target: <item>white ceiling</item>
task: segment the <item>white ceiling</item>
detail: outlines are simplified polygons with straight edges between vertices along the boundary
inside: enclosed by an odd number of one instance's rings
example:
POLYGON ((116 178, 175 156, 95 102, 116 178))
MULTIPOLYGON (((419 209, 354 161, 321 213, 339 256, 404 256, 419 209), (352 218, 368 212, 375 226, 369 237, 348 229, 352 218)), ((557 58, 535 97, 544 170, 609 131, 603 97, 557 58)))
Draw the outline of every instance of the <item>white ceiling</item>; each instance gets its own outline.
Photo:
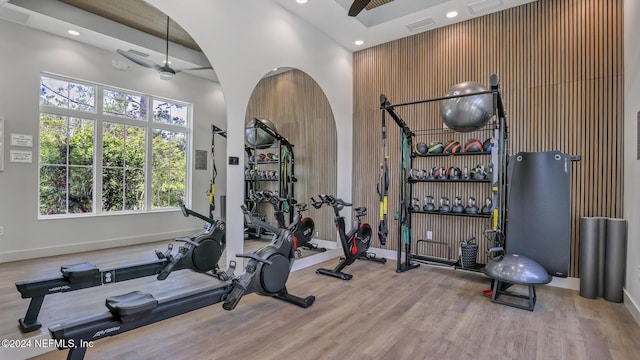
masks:
POLYGON ((517 6, 538 0, 396 0, 368 11, 364 10, 355 18, 347 16, 347 11, 354 0, 309 0, 304 4, 299 4, 294 0, 272 0, 325 33, 346 48, 355 51, 419 33, 517 6), (411 32, 407 25, 423 21, 429 21, 429 18, 434 23, 411 32), (451 11, 458 11, 458 16, 452 19, 447 18, 446 14, 451 11), (358 47, 354 44, 354 40, 363 40, 364 44, 358 47))
MULTIPOLYGON (((300 4, 295 0, 257 0, 256 1, 273 1, 318 29, 349 50, 355 51, 476 17, 531 2, 537 0, 395 0, 370 10, 364 10, 356 17, 348 17, 347 12, 353 0, 309 0, 304 4, 300 4), (411 31, 407 26, 422 22, 430 24, 411 31), (452 19, 447 18, 444 14, 454 10, 458 12, 458 16, 452 19), (365 43, 360 46, 354 44, 354 40, 361 40, 365 43)), ((133 64, 116 53, 116 49, 128 50, 132 49, 150 55, 147 59, 161 64, 164 57, 165 40, 130 28, 123 29, 120 25, 114 22, 83 11, 55 0, 0 0, 0 17, 35 28, 103 48, 113 52, 115 61, 133 64), (81 29, 81 36, 74 37, 66 33, 71 26, 81 29)), ((171 66, 177 69, 210 65, 203 54, 179 45, 171 44, 170 51, 171 66)), ((192 72, 192 74, 216 81, 215 73, 210 70, 192 72)))

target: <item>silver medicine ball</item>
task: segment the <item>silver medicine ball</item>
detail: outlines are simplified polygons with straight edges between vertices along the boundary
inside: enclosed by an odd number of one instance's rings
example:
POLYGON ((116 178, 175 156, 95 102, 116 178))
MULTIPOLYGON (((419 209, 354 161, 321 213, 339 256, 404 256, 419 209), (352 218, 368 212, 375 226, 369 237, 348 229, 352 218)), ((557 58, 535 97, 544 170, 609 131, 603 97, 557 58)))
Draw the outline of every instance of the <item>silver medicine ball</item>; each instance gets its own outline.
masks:
MULTIPOLYGON (((476 130, 485 125, 493 115, 493 95, 489 93, 487 94, 459 97, 440 101, 440 110, 443 121, 450 129, 459 132, 468 132, 476 130)), ((488 91, 486 87, 479 83, 475 82, 464 82, 455 85, 448 90, 445 96, 453 96, 488 91)))
POLYGON ((256 125, 256 122, 259 121, 275 132, 277 132, 274 124, 270 120, 264 119, 260 119, 254 118, 247 123, 245 129, 245 139, 248 145, 255 148, 260 149, 264 149, 270 147, 274 143, 276 139, 261 128, 256 125))

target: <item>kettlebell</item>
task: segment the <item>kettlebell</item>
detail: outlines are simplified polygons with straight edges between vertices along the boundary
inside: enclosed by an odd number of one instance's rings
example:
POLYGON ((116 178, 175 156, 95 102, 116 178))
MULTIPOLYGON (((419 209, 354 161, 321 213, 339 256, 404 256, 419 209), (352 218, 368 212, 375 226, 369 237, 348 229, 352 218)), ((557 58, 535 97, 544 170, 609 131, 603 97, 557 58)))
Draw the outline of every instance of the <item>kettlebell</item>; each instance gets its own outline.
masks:
POLYGON ((464 206, 462 204, 461 198, 458 196, 456 196, 454 200, 454 203, 452 208, 452 212, 457 213, 463 213, 465 210, 464 206))
POLYGON ((430 212, 432 212, 436 210, 435 208, 435 204, 433 202, 434 198, 432 196, 428 195, 424 197, 424 200, 423 211, 430 212))
POLYGON ((447 170, 447 176, 449 180, 458 180, 461 178, 462 174, 461 170, 458 167, 452 166, 447 170))
POLYGON ((440 206, 439 211, 445 213, 447 213, 451 211, 451 209, 449 203, 449 199, 446 197, 441 197, 440 202, 440 206))
POLYGON ((419 212, 420 210, 420 206, 419 199, 417 198, 413 198, 412 201, 411 206, 411 210, 414 212, 419 212))
POLYGON ((481 212, 483 214, 490 214, 492 210, 492 202, 491 198, 487 197, 485 203, 486 204, 482 207, 481 212))
POLYGON ((443 168, 438 166, 431 168, 431 172, 434 179, 446 179, 446 174, 443 168))
POLYGON ((475 167, 471 169, 471 178, 474 180, 482 180, 486 179, 486 170, 484 166, 480 164, 475 167))
POLYGON ((468 213, 473 214, 477 214, 478 210, 478 208, 476 204, 476 199, 473 197, 469 197, 468 204, 466 208, 465 207, 465 212, 468 213))
POLYGON ((433 172, 433 170, 436 168, 432 168, 431 170, 430 168, 426 175, 426 179, 429 180, 434 180, 435 178, 433 172))

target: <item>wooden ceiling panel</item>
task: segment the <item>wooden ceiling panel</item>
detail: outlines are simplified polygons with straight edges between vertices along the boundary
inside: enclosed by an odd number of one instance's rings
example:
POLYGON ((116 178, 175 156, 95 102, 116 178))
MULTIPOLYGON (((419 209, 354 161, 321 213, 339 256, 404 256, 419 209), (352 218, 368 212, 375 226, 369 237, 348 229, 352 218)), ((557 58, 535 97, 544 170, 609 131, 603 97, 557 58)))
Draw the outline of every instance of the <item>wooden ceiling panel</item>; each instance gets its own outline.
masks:
POLYGON ((389 3, 395 0, 373 0, 369 2, 369 3, 365 8, 366 10, 370 10, 375 8, 389 3))
MULTIPOLYGON (((75 7, 135 29, 161 38, 166 38, 166 23, 167 15, 143 0, 113 0, 105 1, 83 0, 59 0, 62 2, 75 7)), ((169 37, 170 41, 194 50, 201 51, 198 45, 186 31, 172 20, 170 20, 169 31, 169 37)))

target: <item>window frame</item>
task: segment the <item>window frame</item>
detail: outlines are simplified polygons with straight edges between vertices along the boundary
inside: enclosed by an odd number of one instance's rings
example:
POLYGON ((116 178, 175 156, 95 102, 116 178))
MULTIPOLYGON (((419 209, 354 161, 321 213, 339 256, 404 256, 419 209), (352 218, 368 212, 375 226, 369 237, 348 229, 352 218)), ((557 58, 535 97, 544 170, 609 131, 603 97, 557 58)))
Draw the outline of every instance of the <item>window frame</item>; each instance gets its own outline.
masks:
MULTIPOLYGON (((184 200, 188 205, 192 189, 192 170, 191 172, 194 123, 193 119, 194 105, 191 103, 123 88, 46 72, 42 72, 38 78, 40 84, 43 77, 56 79, 96 87, 94 112, 72 109, 40 104, 40 98, 38 98, 38 164, 38 190, 37 215, 38 219, 61 219, 102 216, 111 216, 154 213, 179 210, 179 206, 152 208, 152 181, 153 130, 160 129, 185 133, 185 152, 186 158, 185 167, 184 200), (41 146, 40 139, 40 118, 42 114, 92 120, 94 124, 94 131, 93 178, 92 211, 84 213, 74 213, 68 212, 68 193, 66 203, 67 212, 63 214, 41 214, 40 175, 41 164, 40 159, 41 146), (114 123, 126 126, 137 126, 145 129, 144 189, 144 208, 136 210, 103 211, 103 168, 103 131, 105 123, 114 123), (104 113, 104 89, 147 98, 146 111, 146 116, 144 120, 125 117, 104 113), (187 115, 184 126, 155 122, 153 118, 153 101, 160 101, 187 107, 187 115)), ((65 167, 70 166, 68 158, 65 167)))

